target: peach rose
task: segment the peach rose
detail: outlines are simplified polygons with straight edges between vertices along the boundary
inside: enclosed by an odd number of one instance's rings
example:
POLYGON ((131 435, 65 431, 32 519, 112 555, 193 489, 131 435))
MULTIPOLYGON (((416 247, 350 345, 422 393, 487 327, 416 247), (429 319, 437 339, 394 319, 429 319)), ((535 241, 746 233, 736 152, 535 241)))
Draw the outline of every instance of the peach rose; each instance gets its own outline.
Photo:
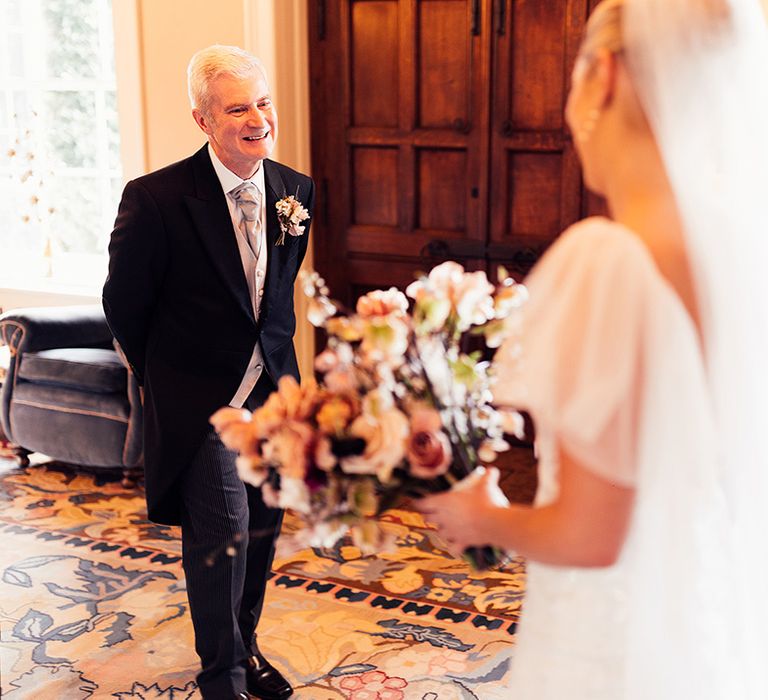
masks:
POLYGON ((320 396, 318 386, 315 380, 310 378, 300 384, 290 375, 285 375, 278 381, 278 390, 270 395, 264 404, 254 412, 252 421, 255 426, 255 431, 259 437, 265 437, 287 420, 293 420, 304 421, 311 415, 320 396))
POLYGON ((363 454, 342 458, 341 465, 344 472, 352 474, 376 474, 382 483, 388 482, 394 469, 403 459, 405 452, 405 444, 408 434, 408 420, 402 412, 393 408, 376 417, 364 414, 355 419, 350 428, 351 435, 365 439, 366 447, 363 454))
POLYGON ((317 441, 315 447, 314 458, 316 466, 323 471, 330 472, 336 466, 337 460, 336 456, 333 454, 331 442, 328 437, 322 436, 317 441))
POLYGON ((330 335, 335 336, 343 341, 350 342, 355 342, 361 339, 362 329, 360 321, 357 319, 345 317, 336 317, 328 320, 324 327, 330 335))
POLYGON ((311 426, 298 421, 288 421, 273 434, 268 444, 269 453, 268 458, 279 465, 279 471, 282 477, 297 479, 304 479, 307 469, 309 448, 314 435, 311 426))
POLYGON ((351 402, 340 396, 333 396, 322 404, 316 415, 317 424, 321 431, 327 434, 341 434, 346 428, 353 415, 353 407, 351 402))
POLYGON ((237 424, 249 422, 252 414, 246 409, 229 407, 224 407, 215 412, 210 418, 209 421, 217 431, 231 424, 237 424))
POLYGON ((357 314, 364 318, 370 318, 376 316, 387 316, 391 314, 403 315, 408 309, 408 301, 404 294, 396 288, 393 287, 388 290, 375 290, 359 298, 357 302, 356 309, 357 314))
POLYGON ((226 407, 219 410, 210 417, 209 421, 218 433, 223 444, 231 450, 242 452, 254 452, 257 448, 258 436, 253 424, 251 414, 248 410, 226 407))

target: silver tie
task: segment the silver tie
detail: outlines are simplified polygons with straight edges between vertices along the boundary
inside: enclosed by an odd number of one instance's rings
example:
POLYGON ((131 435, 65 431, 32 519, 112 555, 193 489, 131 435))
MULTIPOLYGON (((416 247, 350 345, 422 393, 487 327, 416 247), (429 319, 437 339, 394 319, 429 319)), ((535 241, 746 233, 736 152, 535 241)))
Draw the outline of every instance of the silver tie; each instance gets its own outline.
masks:
POLYGON ((230 193, 238 205, 242 213, 241 229, 254 255, 258 258, 261 246, 260 207, 260 199, 256 188, 252 183, 244 182, 234 189, 230 193))

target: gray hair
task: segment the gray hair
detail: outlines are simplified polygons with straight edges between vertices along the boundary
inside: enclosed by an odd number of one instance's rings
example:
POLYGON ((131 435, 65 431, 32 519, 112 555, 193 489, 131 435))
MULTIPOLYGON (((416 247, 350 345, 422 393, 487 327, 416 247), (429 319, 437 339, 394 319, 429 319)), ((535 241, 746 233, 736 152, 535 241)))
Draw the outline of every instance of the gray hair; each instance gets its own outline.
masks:
POLYGON ((199 51, 192 56, 187 69, 188 91, 191 106, 206 115, 210 115, 210 84, 222 75, 226 75, 238 78, 248 78, 258 69, 267 81, 265 68, 259 59, 239 47, 215 44, 199 51))

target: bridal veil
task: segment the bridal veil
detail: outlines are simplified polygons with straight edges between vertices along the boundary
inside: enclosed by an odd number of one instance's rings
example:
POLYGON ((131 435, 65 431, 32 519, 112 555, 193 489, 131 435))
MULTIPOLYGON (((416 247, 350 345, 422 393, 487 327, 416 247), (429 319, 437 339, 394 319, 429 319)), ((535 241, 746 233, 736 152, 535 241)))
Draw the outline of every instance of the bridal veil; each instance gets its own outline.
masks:
POLYGON ((768 409, 768 105, 768 24, 759 0, 625 0, 623 18, 624 47, 634 83, 657 140, 683 220, 701 320, 708 386, 715 413, 715 433, 712 443, 716 451, 718 475, 725 497, 730 531, 723 533, 723 566, 728 567, 730 623, 728 629, 730 651, 737 665, 738 698, 768 699, 768 541, 768 409))

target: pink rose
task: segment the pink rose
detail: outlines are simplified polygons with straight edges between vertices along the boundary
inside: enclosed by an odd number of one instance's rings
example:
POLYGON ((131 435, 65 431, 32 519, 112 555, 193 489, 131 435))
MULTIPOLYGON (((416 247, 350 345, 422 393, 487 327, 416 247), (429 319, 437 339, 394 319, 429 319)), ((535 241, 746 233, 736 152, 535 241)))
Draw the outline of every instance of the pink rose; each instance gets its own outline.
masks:
POLYGON ((429 479, 446 473, 451 463, 452 457, 452 450, 450 442, 442 428, 442 420, 438 411, 428 406, 423 405, 413 410, 410 420, 410 434, 406 449, 406 457, 410 465, 410 471, 413 476, 424 479, 429 479))
POLYGON ((406 456, 410 466, 410 472, 414 477, 422 479, 431 479, 446 473, 452 461, 452 450, 450 442, 442 430, 435 431, 420 431, 411 434, 407 447, 406 456))
POLYGON ((423 403, 411 411, 410 424, 411 434, 424 431, 439 431, 442 427, 442 420, 439 412, 433 408, 423 403))

